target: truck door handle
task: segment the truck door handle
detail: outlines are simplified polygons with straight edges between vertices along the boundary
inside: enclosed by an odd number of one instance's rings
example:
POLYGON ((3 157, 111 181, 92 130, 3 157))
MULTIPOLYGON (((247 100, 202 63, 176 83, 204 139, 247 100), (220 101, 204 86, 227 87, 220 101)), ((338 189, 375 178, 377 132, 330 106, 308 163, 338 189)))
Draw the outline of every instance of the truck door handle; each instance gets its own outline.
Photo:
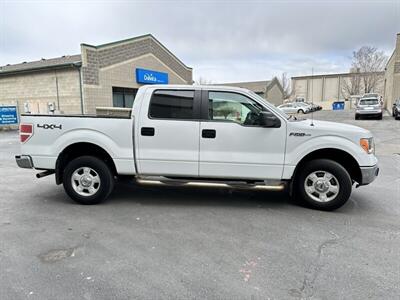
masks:
POLYGON ((216 130, 212 129, 203 129, 202 132, 202 138, 216 138, 216 130))
POLYGON ((152 127, 142 127, 141 130, 141 135, 144 136, 154 136, 155 134, 155 129, 152 127))

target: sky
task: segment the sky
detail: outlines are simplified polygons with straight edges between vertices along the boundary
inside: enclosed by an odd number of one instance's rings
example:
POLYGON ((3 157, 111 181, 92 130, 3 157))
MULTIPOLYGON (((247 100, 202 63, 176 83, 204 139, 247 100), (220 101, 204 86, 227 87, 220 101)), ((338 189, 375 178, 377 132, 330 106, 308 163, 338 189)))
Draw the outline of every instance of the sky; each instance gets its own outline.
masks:
POLYGON ((87 43, 96 45, 150 33, 187 65, 193 68, 193 80, 201 78, 205 81, 215 83, 262 80, 270 79, 285 72, 289 76, 345 72, 350 69, 352 52, 362 46, 367 45, 376 47, 390 56, 394 48, 396 36, 400 31, 400 0, 388 1, 354 1, 350 0, 322 1, 268 1, 219 0, 211 1, 152 1, 112 0, 104 1, 56 1, 36 1, 0 0, 0 65, 17 63, 80 53, 80 43, 87 43))

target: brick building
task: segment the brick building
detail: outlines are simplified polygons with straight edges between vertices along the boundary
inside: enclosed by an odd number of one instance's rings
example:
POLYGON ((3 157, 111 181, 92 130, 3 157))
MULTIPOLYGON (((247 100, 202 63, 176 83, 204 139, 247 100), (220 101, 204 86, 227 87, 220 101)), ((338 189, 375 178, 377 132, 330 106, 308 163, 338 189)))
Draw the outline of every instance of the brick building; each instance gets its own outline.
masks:
POLYGON ((10 65, 0 67, 0 105, 17 105, 21 113, 27 110, 33 113, 48 113, 48 103, 54 104, 56 110, 66 113, 95 113, 96 107, 110 106, 119 107, 129 107, 132 103, 137 90, 141 85, 155 83, 186 84, 192 84, 192 68, 187 66, 150 34, 129 39, 96 46, 81 43, 81 54, 10 65))

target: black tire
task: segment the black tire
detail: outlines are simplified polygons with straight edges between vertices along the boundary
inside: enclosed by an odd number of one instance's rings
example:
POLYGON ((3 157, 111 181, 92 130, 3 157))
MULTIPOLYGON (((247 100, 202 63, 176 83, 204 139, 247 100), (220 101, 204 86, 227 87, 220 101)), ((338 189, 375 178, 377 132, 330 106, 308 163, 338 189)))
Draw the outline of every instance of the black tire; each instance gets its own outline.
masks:
POLYGON ((355 114, 355 120, 359 120, 360 118, 361 117, 357 114, 355 114))
POLYGON ((349 198, 352 190, 352 181, 349 174, 343 166, 334 161, 327 159, 317 159, 306 163, 297 173, 294 184, 294 193, 296 200, 300 200, 301 203, 311 208, 326 211, 331 211, 339 208, 345 204, 349 198), (323 171, 331 173, 336 178, 339 189, 337 195, 332 200, 325 202, 320 202, 315 200, 308 195, 305 189, 305 183, 308 176, 316 171, 323 171))
POLYGON ((63 185, 65 190, 69 197, 75 201, 80 204, 88 205, 97 204, 105 200, 111 193, 114 187, 114 177, 108 165, 103 161, 96 157, 90 156, 81 156, 69 162, 66 166, 63 173, 63 185), (72 176, 76 170, 80 169, 80 168, 88 167, 96 172, 100 179, 98 189, 93 195, 89 195, 85 196, 81 195, 74 189, 72 181, 72 176))
POLYGON ((304 114, 305 113, 304 110, 300 109, 299 109, 297 113, 300 114, 304 114))
POLYGON ((378 120, 382 120, 383 118, 383 114, 382 113, 378 116, 378 120))

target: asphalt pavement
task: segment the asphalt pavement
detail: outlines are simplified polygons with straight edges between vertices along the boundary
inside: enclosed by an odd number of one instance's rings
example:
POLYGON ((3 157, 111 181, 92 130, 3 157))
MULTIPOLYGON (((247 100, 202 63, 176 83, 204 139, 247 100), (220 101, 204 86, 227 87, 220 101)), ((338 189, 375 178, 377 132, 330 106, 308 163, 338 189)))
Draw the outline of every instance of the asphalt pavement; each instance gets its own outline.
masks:
POLYGON ((381 169, 380 176, 371 185, 354 189, 351 198, 345 206, 334 212, 321 212, 297 206, 289 201, 287 194, 280 192, 249 192, 225 189, 137 186, 127 183, 119 184, 107 203, 95 206, 82 206, 74 203, 65 195, 62 186, 55 186, 54 176, 36 179, 34 170, 18 169, 13 156, 20 153, 17 132, 0 132, 0 299, 269 299, 399 299, 400 291, 400 122, 386 115, 382 121, 366 120, 355 121, 352 112, 320 112, 314 113, 314 119, 332 120, 353 124, 372 130, 376 138, 376 147, 381 169))

